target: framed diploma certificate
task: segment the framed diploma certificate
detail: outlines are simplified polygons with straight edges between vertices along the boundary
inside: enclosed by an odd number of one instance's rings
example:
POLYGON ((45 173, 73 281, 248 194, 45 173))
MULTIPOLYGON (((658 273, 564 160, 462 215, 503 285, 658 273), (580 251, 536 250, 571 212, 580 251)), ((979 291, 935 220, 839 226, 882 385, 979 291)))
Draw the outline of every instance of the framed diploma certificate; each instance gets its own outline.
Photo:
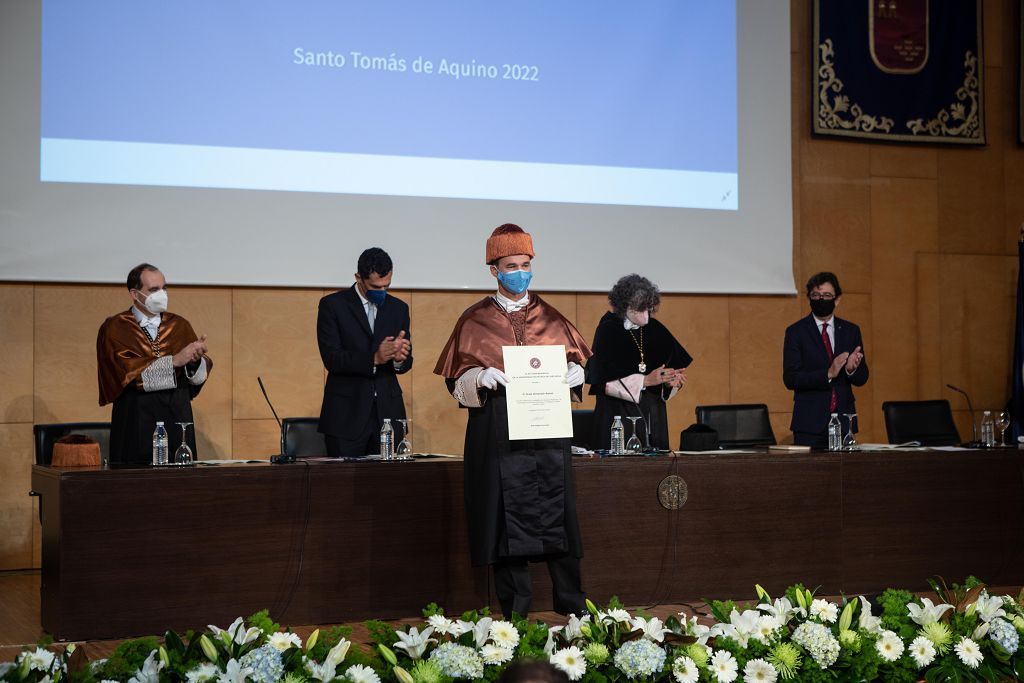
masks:
POLYGON ((565 347, 561 345, 546 346, 503 346, 504 372, 511 379, 506 388, 509 434, 511 440, 528 439, 563 438, 573 436, 572 424, 570 388, 565 381, 567 370, 565 347))

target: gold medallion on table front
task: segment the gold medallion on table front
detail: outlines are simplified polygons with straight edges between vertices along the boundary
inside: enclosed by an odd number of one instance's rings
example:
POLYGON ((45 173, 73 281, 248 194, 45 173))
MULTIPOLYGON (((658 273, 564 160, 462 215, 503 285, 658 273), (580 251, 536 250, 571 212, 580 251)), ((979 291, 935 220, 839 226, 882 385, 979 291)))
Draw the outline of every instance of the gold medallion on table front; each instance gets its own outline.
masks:
POLYGON ((660 503, 665 509, 672 510, 680 509, 687 502, 688 496, 688 487, 684 479, 676 475, 668 475, 660 483, 658 487, 658 498, 660 503))

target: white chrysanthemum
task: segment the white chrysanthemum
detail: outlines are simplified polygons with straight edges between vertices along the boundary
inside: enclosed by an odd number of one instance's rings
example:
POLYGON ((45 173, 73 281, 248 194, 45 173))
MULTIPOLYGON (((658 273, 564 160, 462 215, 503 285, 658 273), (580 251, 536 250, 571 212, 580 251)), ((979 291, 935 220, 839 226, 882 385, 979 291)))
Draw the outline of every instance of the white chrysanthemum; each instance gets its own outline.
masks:
POLYGON ((557 668, 565 673, 571 681, 575 681, 580 679, 585 674, 587 663, 582 651, 577 646, 571 646, 554 652, 550 657, 550 663, 557 668))
POLYGON ((752 637, 764 643, 770 643, 774 638, 777 631, 782 625, 777 617, 770 615, 763 615, 757 619, 755 631, 752 637))
POLYGON ((876 650, 884 661, 889 662, 894 662, 901 656, 904 650, 904 644, 897 634, 891 631, 885 630, 875 644, 876 650))
POLYGON ((481 649, 480 653, 485 665, 492 665, 503 664, 511 660, 514 654, 513 649, 499 646, 491 644, 487 644, 481 649))
POLYGON ((436 614, 429 617, 428 620, 429 625, 434 629, 435 633, 442 635, 446 635, 450 633, 453 623, 451 620, 440 614, 436 614))
POLYGON ((678 683, 696 683, 699 679, 699 670, 694 660, 687 656, 682 656, 675 659, 672 666, 673 676, 678 683))
POLYGON ((955 652, 962 663, 971 668, 977 668, 984 659, 983 655, 977 643, 969 638, 963 637, 955 647, 955 652))
POLYGON ((302 644, 301 640, 297 634, 286 632, 278 632, 268 636, 267 643, 279 651, 284 651, 292 647, 297 647, 301 648, 302 644))
POLYGON ((775 683, 778 677, 776 669, 768 662, 763 659, 753 659, 748 662, 744 669, 744 683, 775 683))
POLYGON ((931 664, 935 657, 936 651, 933 643, 926 636, 919 636, 910 644, 910 655, 919 669, 931 664))
POLYGON ((489 635, 494 644, 500 647, 514 649, 518 644, 520 640, 520 635, 514 625, 507 621, 499 620, 493 622, 490 626, 489 635))
POLYGON ((219 670, 214 664, 207 662, 200 665, 186 673, 186 677, 187 683, 207 683, 216 679, 219 675, 219 670))
POLYGON ((382 683, 376 672, 371 668, 358 664, 353 664, 345 673, 345 678, 353 683, 382 683))
POLYGON ((814 599, 811 604, 809 611, 811 616, 822 622, 829 623, 835 623, 838 618, 838 606, 834 603, 820 599, 814 599))
POLYGON ((35 670, 43 672, 49 671, 53 664, 55 657, 53 653, 43 648, 37 647, 34 651, 24 653, 20 659, 27 658, 30 662, 29 666, 30 670, 35 670))
POLYGON ((738 663, 734 656, 730 653, 724 650, 720 650, 713 655, 710 664, 710 669, 712 674, 719 683, 731 683, 737 679, 738 675, 738 663))

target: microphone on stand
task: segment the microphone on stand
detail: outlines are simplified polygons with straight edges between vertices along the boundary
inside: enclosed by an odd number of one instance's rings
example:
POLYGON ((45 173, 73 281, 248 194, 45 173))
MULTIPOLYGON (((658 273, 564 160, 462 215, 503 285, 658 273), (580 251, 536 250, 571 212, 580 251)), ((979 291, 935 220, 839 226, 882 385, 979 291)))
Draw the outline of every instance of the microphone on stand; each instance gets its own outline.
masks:
POLYGON ((963 445, 970 448, 983 448, 987 445, 977 439, 977 428, 974 410, 971 401, 967 392, 953 385, 947 383, 946 386, 951 389, 963 395, 967 402, 972 421, 972 439, 973 440, 963 445))
POLYGON ((261 378, 258 375, 257 379, 263 395, 275 418, 279 426, 280 436, 280 454, 276 456, 271 456, 270 462, 276 464, 286 464, 295 462, 295 456, 285 454, 285 437, 282 423, 275 410, 269 398, 261 378))

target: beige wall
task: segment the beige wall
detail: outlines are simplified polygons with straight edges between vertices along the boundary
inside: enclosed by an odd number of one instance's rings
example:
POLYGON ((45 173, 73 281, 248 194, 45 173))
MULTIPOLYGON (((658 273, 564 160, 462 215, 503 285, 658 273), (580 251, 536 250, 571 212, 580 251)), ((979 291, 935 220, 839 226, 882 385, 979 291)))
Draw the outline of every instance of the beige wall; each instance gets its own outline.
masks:
MULTIPOLYGON (((885 440, 879 405, 884 400, 946 397, 959 409, 961 400, 943 387, 947 382, 970 388, 978 407, 997 408, 1008 399, 1018 228, 1024 218, 1024 152, 1015 141, 1017 19, 1013 0, 985 1, 985 88, 989 145, 983 149, 916 147, 812 139, 809 133, 809 2, 793 0, 792 84, 793 88, 794 272, 798 285, 823 268, 838 272, 845 290, 839 314, 861 324, 872 378, 858 393, 863 440, 885 440)), ((94 348, 96 329, 104 317, 129 305, 123 286, 0 284, 0 530, 0 569, 39 565, 35 507, 29 498, 33 423, 109 419, 109 408, 98 408, 94 348)), ((194 406, 203 457, 238 457, 276 453, 277 429, 255 383, 261 373, 282 416, 318 415, 324 372, 317 353, 314 328, 320 290, 174 288, 170 304, 208 338, 216 370, 194 406)), ((692 423, 694 407, 699 403, 767 402, 777 435, 787 440, 791 397, 781 383, 781 343, 783 328, 806 312, 803 300, 792 296, 666 296, 659 316, 695 356, 687 389, 669 404, 672 434, 692 423)), ((424 291, 395 292, 411 305, 416 366, 402 380, 418 451, 461 452, 464 417, 430 370, 456 318, 480 293, 424 291)), ((549 299, 590 338, 607 301, 599 294, 556 294, 549 299)), ((966 412, 956 413, 962 434, 970 432, 966 412)))

